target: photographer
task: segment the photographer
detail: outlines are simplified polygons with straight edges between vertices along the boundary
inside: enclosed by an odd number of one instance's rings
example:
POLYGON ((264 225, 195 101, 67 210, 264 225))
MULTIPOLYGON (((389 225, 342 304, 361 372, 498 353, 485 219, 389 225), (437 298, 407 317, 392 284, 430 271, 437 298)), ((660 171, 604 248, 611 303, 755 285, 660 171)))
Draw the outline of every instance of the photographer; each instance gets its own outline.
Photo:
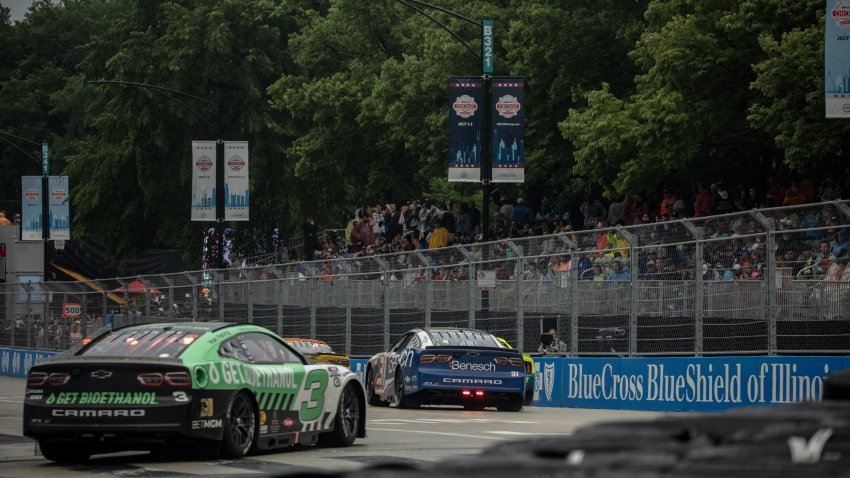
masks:
POLYGON ((544 354, 563 354, 567 353, 567 347, 565 343, 559 339, 556 328, 551 328, 548 333, 541 335, 541 343, 537 351, 544 354))

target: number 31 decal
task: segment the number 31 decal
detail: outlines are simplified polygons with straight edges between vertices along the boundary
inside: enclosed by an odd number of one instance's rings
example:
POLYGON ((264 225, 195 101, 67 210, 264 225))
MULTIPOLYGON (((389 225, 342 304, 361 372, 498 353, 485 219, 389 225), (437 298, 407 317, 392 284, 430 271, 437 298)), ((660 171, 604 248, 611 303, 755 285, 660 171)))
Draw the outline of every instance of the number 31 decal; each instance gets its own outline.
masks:
POLYGON ((328 375, 326 370, 313 370, 308 375, 303 386, 305 391, 311 391, 309 399, 302 402, 300 408, 300 421, 305 422, 312 421, 318 419, 322 414, 324 403, 324 396, 328 383, 328 375))

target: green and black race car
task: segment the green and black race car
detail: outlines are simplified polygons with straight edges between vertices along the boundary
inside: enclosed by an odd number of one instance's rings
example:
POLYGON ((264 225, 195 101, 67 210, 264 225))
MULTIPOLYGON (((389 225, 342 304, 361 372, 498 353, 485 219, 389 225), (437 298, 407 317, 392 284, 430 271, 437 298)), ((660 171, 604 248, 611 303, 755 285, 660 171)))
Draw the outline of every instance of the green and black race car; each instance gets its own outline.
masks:
POLYGON ((37 440, 44 457, 53 461, 76 462, 85 461, 93 454, 130 450, 175 449, 174 445, 186 441, 216 444, 224 457, 239 458, 248 452, 304 444, 347 446, 365 435, 366 412, 364 388, 359 378, 347 368, 328 364, 307 364, 305 358, 267 328, 248 324, 204 323, 143 324, 100 333, 66 356, 48 359, 32 367, 28 373, 23 419, 24 434, 37 440))

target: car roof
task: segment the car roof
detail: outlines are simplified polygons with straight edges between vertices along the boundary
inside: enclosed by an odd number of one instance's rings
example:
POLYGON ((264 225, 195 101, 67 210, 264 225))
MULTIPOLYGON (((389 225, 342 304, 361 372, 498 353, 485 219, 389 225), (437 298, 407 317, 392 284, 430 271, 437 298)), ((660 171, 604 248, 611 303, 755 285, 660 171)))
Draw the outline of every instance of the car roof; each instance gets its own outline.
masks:
POLYGON ((215 331, 229 327, 243 326, 247 324, 220 322, 175 322, 173 323, 163 323, 141 324, 130 325, 122 327, 116 328, 115 331, 137 330, 171 330, 188 332, 193 331, 200 334, 215 331))
POLYGON ((291 341, 298 341, 311 343, 315 343, 327 345, 330 346, 325 341, 317 339, 301 338, 295 338, 289 337, 291 338, 284 338, 284 340, 288 342, 291 341))

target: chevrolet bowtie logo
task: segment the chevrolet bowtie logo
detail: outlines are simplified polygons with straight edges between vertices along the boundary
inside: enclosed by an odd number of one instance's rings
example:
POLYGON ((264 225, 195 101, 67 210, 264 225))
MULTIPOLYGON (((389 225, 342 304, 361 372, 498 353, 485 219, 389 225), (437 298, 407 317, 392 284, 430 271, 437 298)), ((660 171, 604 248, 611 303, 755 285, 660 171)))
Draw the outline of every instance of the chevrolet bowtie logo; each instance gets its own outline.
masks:
POLYGON ((113 373, 112 371, 102 370, 98 370, 91 372, 91 374, 90 374, 92 378, 101 379, 105 379, 111 377, 113 373))

